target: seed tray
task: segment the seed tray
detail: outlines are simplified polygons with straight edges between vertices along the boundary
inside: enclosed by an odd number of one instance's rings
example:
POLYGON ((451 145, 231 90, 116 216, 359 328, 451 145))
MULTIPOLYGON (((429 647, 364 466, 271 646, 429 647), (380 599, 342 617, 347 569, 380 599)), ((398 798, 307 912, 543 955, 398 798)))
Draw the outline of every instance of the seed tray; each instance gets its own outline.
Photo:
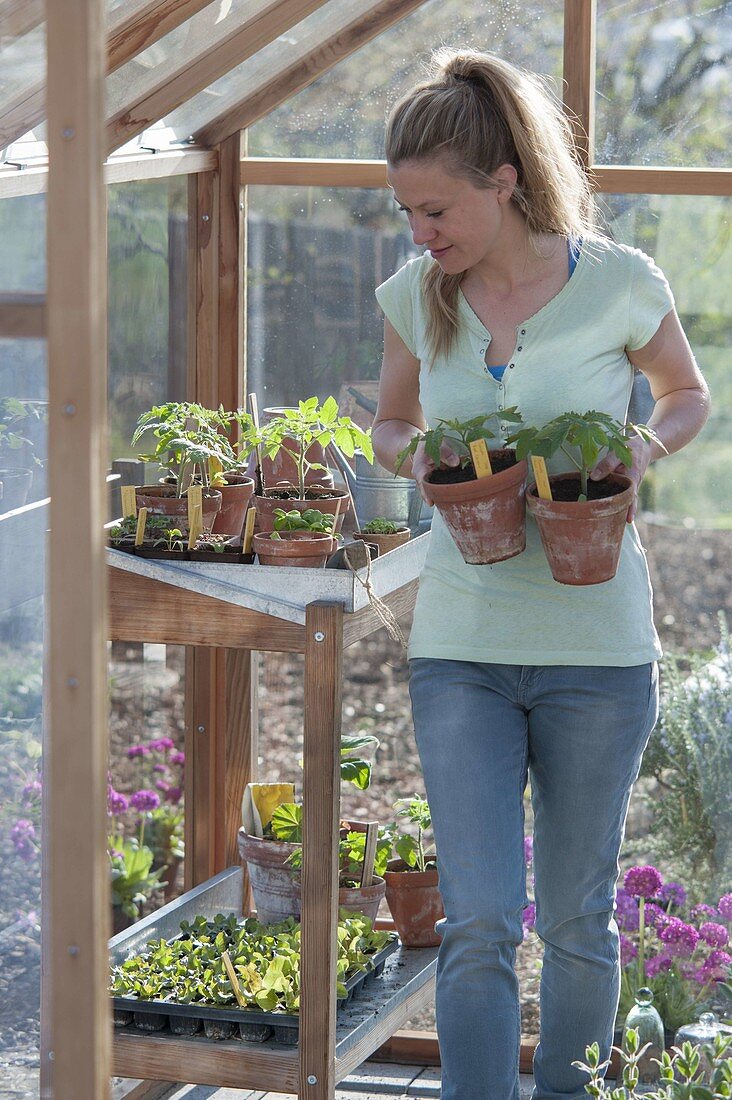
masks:
MULTIPOLYGON (((248 1042, 264 1042, 271 1038, 282 1045, 297 1045, 299 1026, 299 1016, 252 1009, 242 1009, 237 1006, 213 1007, 197 1004, 183 1005, 170 1002, 121 997, 112 997, 115 1027, 121 1028, 132 1025, 140 1031, 159 1032, 168 1028, 174 1035, 191 1036, 203 1031, 208 1039, 223 1040, 237 1036, 248 1042)), ((371 956, 373 970, 357 973, 345 981, 347 996, 338 999, 339 1009, 349 1003, 365 986, 383 973, 385 961, 400 945, 396 939, 371 956)))

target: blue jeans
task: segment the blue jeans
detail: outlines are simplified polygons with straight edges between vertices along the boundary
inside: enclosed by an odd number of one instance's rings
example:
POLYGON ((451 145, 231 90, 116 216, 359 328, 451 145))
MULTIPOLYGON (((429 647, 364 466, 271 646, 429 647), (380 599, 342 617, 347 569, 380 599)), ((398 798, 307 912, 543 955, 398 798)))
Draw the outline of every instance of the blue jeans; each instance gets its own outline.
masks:
POLYGON ((416 736, 433 822, 445 915, 437 967, 436 1014, 442 1065, 442 1100, 519 1100, 520 1013, 514 951, 522 939, 522 911, 526 901, 523 792, 530 776, 534 823, 536 929, 545 947, 542 973, 540 1042, 534 1060, 535 1100, 581 1100, 587 1076, 571 1066, 597 1040, 604 1060, 609 1054, 619 993, 618 931, 613 916, 619 854, 632 784, 637 777, 642 753, 657 717, 657 674, 655 664, 627 667, 501 665, 419 658, 410 661, 410 687, 416 736))

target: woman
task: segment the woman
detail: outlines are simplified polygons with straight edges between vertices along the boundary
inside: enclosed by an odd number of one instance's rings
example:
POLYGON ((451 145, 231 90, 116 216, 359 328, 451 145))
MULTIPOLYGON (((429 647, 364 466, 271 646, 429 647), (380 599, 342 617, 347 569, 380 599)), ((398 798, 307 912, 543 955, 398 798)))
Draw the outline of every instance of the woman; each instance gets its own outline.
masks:
MULTIPOLYGON (((618 940, 613 911, 618 859, 630 791, 657 714, 656 661, 661 652, 651 616, 651 593, 644 554, 632 522, 632 505, 617 577, 584 589, 554 583, 531 518, 525 553, 493 566, 467 566, 437 515, 410 638, 410 682, 416 737, 433 817, 445 914, 438 965, 436 1006, 442 1063, 442 1100, 518 1100, 519 1003, 514 961, 526 901, 523 853, 523 791, 530 777, 534 819, 536 929, 544 943, 540 1041, 534 1061, 535 1100, 584 1097, 584 1075, 571 1065, 595 1039, 608 1056, 619 991, 618 940)), ((663 446, 633 438, 631 471, 610 455, 592 473, 598 479, 612 470, 629 473, 637 489, 649 463, 678 450, 698 433, 708 414, 708 392, 679 323, 666 279, 649 258, 592 232, 590 195, 563 114, 535 79, 492 55, 442 52, 434 79, 415 88, 392 110, 385 139, 389 182, 424 256, 409 262, 376 291, 386 317, 384 361, 372 441, 380 462, 390 468, 410 439, 440 418, 466 418, 518 405, 527 425, 542 425, 563 411, 596 409, 625 420, 635 366, 647 376, 656 404, 650 423, 663 446)), ((420 445, 408 469, 429 504, 432 464, 420 445)), ((442 465, 457 465, 457 456, 444 446, 442 465)))

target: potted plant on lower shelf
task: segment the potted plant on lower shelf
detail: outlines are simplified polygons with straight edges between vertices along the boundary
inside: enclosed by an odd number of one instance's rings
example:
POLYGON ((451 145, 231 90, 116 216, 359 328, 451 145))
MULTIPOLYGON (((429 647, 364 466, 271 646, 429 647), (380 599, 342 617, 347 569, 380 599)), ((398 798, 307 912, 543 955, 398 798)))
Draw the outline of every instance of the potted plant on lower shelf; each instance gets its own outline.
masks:
POLYGON ((397 457, 396 474, 422 441, 426 453, 436 467, 428 479, 432 499, 467 564, 492 564, 512 557, 525 550, 525 520, 524 489, 528 463, 504 443, 488 453, 489 463, 484 473, 477 474, 470 446, 498 438, 489 425, 491 421, 514 425, 522 422, 515 407, 492 414, 478 416, 468 420, 438 420, 436 426, 413 438, 397 457), (458 467, 447 467, 442 464, 441 449, 444 442, 461 457, 458 467))
POLYGON ((404 818, 416 828, 416 836, 411 833, 403 833, 394 844, 398 857, 388 862, 385 874, 387 902, 402 944, 406 947, 428 947, 440 945, 440 937, 435 931, 435 923, 445 916, 441 895, 439 891, 436 855, 425 851, 424 835, 431 827, 431 815, 427 801, 416 794, 410 799, 400 799, 394 806, 401 806, 397 813, 397 818, 404 818))
POLYGON ((333 534, 333 526, 338 517, 310 507, 302 512, 295 509, 285 510, 277 507, 272 514, 274 531, 254 533, 252 547, 261 565, 319 568, 324 566, 328 558, 336 549, 339 536, 333 534))
POLYGON ((404 544, 409 540, 411 533, 409 527, 402 527, 395 523, 384 518, 378 517, 368 522, 358 531, 354 531, 353 535, 354 539, 361 540, 377 546, 380 557, 404 544))
POLYGON ((597 584, 612 579, 617 571, 627 515, 633 499, 633 482, 625 475, 613 473, 598 481, 589 480, 589 474, 604 451, 612 451, 629 470, 634 459, 628 441, 634 434, 646 441, 661 442, 647 425, 623 424, 604 413, 591 410, 584 413, 566 412, 541 427, 525 427, 514 433, 508 441, 515 444, 517 457, 524 458, 530 454, 547 460, 560 451, 575 466, 575 472, 555 474, 548 478, 550 498, 542 497, 535 482, 526 491, 527 508, 536 520, 553 577, 560 583, 575 585, 597 584))

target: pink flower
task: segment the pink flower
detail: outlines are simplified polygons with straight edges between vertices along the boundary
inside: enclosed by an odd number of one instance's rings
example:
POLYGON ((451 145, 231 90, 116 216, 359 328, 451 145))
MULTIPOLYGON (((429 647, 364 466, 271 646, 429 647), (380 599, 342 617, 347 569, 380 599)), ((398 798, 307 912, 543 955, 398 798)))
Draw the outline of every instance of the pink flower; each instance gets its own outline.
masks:
POLYGON ((727 952, 720 950, 716 950, 711 952, 697 973, 703 975, 706 981, 723 981, 728 980, 732 963, 732 956, 727 952))
POLYGON ((129 807, 129 802, 126 796, 120 792, 115 791, 111 785, 108 785, 107 794, 107 801, 108 813, 115 816, 123 813, 127 811, 129 807))
POLYGON ((534 903, 530 903, 523 909, 523 926, 526 933, 535 927, 536 913, 536 907, 534 903))
POLYGON ((31 862, 37 854, 36 835, 35 827, 29 819, 18 819, 13 826, 10 833, 10 837, 17 855, 26 862, 31 862))
POLYGON ((705 917, 713 920, 719 916, 718 908, 705 904, 700 904, 693 907, 690 912, 691 919, 698 919, 701 917, 705 917))
POLYGON ((136 757, 140 757, 149 754, 149 750, 147 746, 142 744, 131 746, 127 749, 127 757, 131 759, 136 757))
POLYGON ((158 773, 166 773, 168 770, 167 765, 163 764, 154 764, 152 771, 158 773))
POLYGON ((681 884, 677 883, 666 883, 660 889, 658 895, 660 899, 664 904, 673 906, 680 908, 685 905, 687 898, 687 892, 681 884))
POLYGON ((130 801, 131 806, 139 812, 145 812, 157 809, 160 805, 160 797, 155 791, 143 789, 136 792, 131 796, 130 801))
POLYGON ((729 893, 720 898, 718 905, 719 914, 727 921, 732 921, 732 893, 729 893))
POLYGON ((624 889, 620 888, 617 892, 616 901, 616 917, 619 927, 627 931, 636 931, 639 927, 639 910, 637 900, 629 894, 624 889))
POLYGON ((25 785, 22 790, 21 800, 23 805, 27 807, 32 806, 40 798, 42 791, 42 784, 37 780, 32 780, 25 785))
POLYGON ((692 955, 699 941, 700 935, 694 927, 676 918, 670 918, 663 929, 659 933, 659 939, 664 943, 671 954, 678 957, 688 957, 692 955))
POLYGON ((170 785, 162 780, 158 780, 155 785, 156 789, 162 793, 163 795, 167 795, 170 789, 170 785))
POLYGON ((624 889, 632 896, 649 899, 657 895, 663 883, 662 877, 655 867, 647 865, 632 868, 627 871, 624 878, 624 889))
POLYGON ((658 904, 651 902, 645 905, 645 918, 646 924, 660 930, 672 919, 668 915, 658 904))
POLYGON ((525 837, 523 842, 524 856, 525 863, 527 867, 530 866, 533 860, 533 837, 529 836, 525 837))
POLYGON ((183 796, 183 787, 170 787, 165 796, 165 801, 173 805, 179 804, 183 796))
POLYGON ((622 934, 620 936, 620 944, 621 966, 625 967, 631 963, 638 955, 638 948, 629 938, 622 934))
POLYGON ((727 945, 728 941, 728 934, 727 930, 723 925, 712 922, 704 922, 699 929, 699 933, 702 939, 712 947, 721 948, 727 945))
POLYGON ((173 740, 169 738, 158 738, 160 739, 155 739, 148 742, 148 746, 149 750, 163 752, 167 750, 172 749, 175 747, 173 740))
POLYGON ((181 766, 185 764, 185 753, 181 751, 178 751, 171 754, 170 758, 170 763, 176 765, 181 765, 181 766))
POLYGON ((647 959, 645 965, 647 978, 655 978, 660 972, 669 970, 672 964, 672 957, 662 952, 661 954, 647 959))

